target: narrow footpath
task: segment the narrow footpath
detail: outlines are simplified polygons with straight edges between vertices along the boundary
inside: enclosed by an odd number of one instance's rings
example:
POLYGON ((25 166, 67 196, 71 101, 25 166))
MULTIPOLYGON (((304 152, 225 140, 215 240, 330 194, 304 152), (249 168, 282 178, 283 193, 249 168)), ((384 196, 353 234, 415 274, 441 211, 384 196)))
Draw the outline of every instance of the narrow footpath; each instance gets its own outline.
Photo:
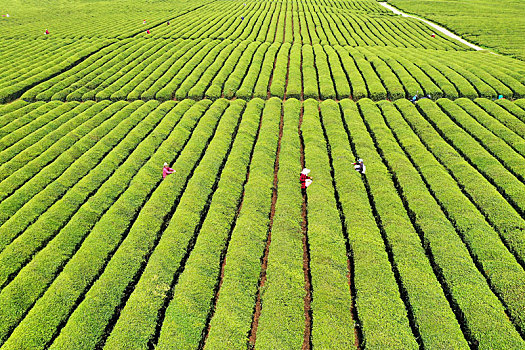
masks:
POLYGON ((473 49, 478 51, 483 50, 488 50, 473 44, 467 41, 459 36, 440 26, 428 20, 415 16, 403 13, 399 10, 386 2, 379 2, 380 5, 390 10, 396 14, 406 17, 414 18, 423 22, 445 35, 457 40, 473 49))

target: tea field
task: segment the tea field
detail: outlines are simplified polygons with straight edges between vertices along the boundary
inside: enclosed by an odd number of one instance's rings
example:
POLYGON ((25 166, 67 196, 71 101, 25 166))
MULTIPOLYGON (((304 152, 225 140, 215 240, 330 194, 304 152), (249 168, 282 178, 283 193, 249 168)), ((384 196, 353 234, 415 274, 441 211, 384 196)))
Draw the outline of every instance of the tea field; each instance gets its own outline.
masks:
POLYGON ((513 56, 525 61, 525 41, 522 34, 525 30, 525 3, 518 0, 493 1, 487 0, 473 0, 467 1, 449 0, 445 1, 439 0, 394 0, 389 2, 406 11, 426 18, 446 26, 470 41, 488 47, 501 53, 513 56))
POLYGON ((0 9, 10 15, 0 20, 0 349, 525 349, 525 61, 487 51, 474 51, 415 19, 397 16, 373 0, 319 0, 111 1, 72 0, 53 3, 6 1, 0 9), (302 195, 299 174, 304 167, 311 169, 312 185, 302 195), (367 173, 355 172, 352 163, 362 157, 367 173), (176 171, 163 179, 162 168, 165 161, 176 171))

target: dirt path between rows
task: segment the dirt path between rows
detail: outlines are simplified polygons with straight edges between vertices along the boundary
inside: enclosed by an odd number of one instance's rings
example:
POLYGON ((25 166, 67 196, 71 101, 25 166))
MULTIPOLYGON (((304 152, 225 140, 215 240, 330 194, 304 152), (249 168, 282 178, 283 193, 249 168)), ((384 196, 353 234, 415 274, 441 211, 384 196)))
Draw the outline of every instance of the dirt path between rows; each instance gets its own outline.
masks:
POLYGON ((406 17, 414 18, 427 24, 436 30, 453 39, 457 40, 473 49, 478 51, 483 50, 488 50, 480 47, 469 42, 459 36, 440 26, 428 20, 415 16, 403 13, 399 10, 386 2, 379 2, 380 5, 390 10, 396 14, 406 17))
POLYGON ((240 202, 237 209, 230 231, 225 248, 221 254, 221 266, 218 285, 216 288, 212 303, 212 307, 206 322, 205 332, 197 349, 204 349, 211 327, 211 321, 214 315, 224 279, 224 275, 228 250, 232 235, 236 225, 237 225, 238 219, 242 209, 245 197, 245 189, 250 177, 250 167, 252 166, 253 156, 256 145, 259 140, 263 114, 261 110, 257 132, 253 143, 250 155, 250 161, 248 166, 245 180, 243 184, 243 188, 240 202))
POLYGON ((263 257, 262 256, 261 271, 259 280, 259 284, 256 296, 256 303, 253 316, 251 329, 249 334, 248 349, 254 349, 256 344, 258 324, 262 309, 261 292, 265 285, 266 281, 266 274, 268 262, 269 250, 271 243, 271 235, 273 227, 273 222, 275 214, 276 203, 278 194, 278 180, 279 162, 284 122, 284 111, 282 106, 281 109, 281 114, 280 118, 278 142, 276 154, 276 159, 274 165, 274 176, 272 193, 272 197, 268 230, 267 239, 263 257))
MULTIPOLYGON (((307 193, 303 193, 302 212, 302 218, 301 229, 303 237, 302 239, 303 247, 303 268, 305 284, 304 310, 305 318, 305 324, 304 339, 302 347, 302 350, 311 350, 312 346, 312 342, 311 338, 312 332, 312 312, 311 308, 312 296, 312 285, 310 269, 310 258, 308 238, 307 197, 307 193)), ((301 108, 298 129, 300 140, 300 157, 301 167, 305 168, 305 162, 304 141, 301 128, 303 121, 304 110, 302 106, 301 108)))

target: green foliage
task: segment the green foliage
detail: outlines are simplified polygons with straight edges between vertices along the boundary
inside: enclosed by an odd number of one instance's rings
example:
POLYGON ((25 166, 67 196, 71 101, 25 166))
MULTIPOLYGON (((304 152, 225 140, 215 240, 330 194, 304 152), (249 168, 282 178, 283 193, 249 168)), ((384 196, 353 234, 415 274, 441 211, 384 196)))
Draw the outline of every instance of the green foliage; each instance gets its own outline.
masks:
MULTIPOLYGON (((441 265, 445 278, 450 282, 447 269, 457 261, 459 272, 472 264, 459 261, 459 252, 463 252, 464 262, 473 259, 490 286, 504 302, 513 322, 523 329, 524 310, 521 282, 525 277, 522 269, 508 250, 498 233, 485 219, 483 215, 462 191, 460 187, 449 173, 428 151, 409 127, 403 120, 401 115, 391 103, 380 103, 379 106, 399 145, 397 146, 390 136, 392 147, 398 149, 396 153, 392 152, 389 160, 411 209, 425 234, 428 238, 429 246, 435 254, 436 262, 441 265), (442 210, 454 226, 459 238, 442 215, 442 210), (465 250, 460 247, 465 244, 471 257, 467 258, 465 250), (436 249, 437 244, 444 244, 444 249, 436 249), (425 226, 431 228, 435 226, 436 230, 425 230, 425 226), (437 206, 431 196, 433 196, 441 208, 437 206), (441 261, 440 254, 445 254, 441 261), (404 151, 407 157, 403 156, 404 151)), ((460 289, 451 282, 452 295, 464 295, 460 289)), ((477 288, 484 290, 483 294, 489 295, 481 281, 477 288)), ((456 279, 463 280, 465 275, 463 271, 456 279)), ((484 319, 481 314, 475 318, 484 319)), ((461 301, 459 296, 456 300, 461 301)))
POLYGON ((338 193, 348 238, 350 263, 353 269, 352 279, 355 290, 355 311, 359 318, 353 320, 367 346, 381 348, 398 348, 400 343, 406 348, 417 348, 417 344, 410 329, 404 304, 400 297, 400 292, 390 265, 387 252, 366 193, 366 188, 360 175, 354 171, 352 164, 360 155, 356 151, 367 147, 368 141, 361 138, 365 136, 361 119, 356 105, 353 101, 346 99, 340 102, 338 111, 331 103, 325 103, 322 110, 324 126, 332 154, 335 186, 338 193), (384 322, 385 318, 396 321, 384 322))
MULTIPOLYGON (((27 250, 19 252, 20 255, 12 257, 20 260, 30 252, 30 247, 51 233, 57 233, 48 245, 35 255, 18 274, 15 280, 3 290, 0 304, 3 313, 6 317, 2 327, 9 327, 22 316, 21 312, 27 309, 41 295, 56 276, 57 272, 74 253, 79 245, 103 214, 127 187, 134 176, 144 163, 155 151, 166 137, 180 117, 180 111, 185 104, 181 103, 158 126, 145 140, 128 137, 128 142, 119 144, 112 154, 105 158, 101 165, 77 183, 73 190, 69 192, 17 240, 25 243, 23 247, 27 250), (101 187, 94 195, 82 203, 86 195, 97 185, 101 187), (134 150, 123 163, 119 162, 119 157, 125 157, 130 148, 134 150), (144 141, 137 147, 133 147, 133 142, 144 141), (75 204, 81 205, 79 209, 68 207, 75 204), (68 219, 67 225, 58 219, 68 219), (69 212, 75 209, 74 216, 69 212), (100 186, 100 181, 106 181, 100 186), (111 175, 110 179, 105 178, 111 175)), ((162 117, 173 104, 163 106, 153 113, 152 118, 162 117)), ((13 270, 13 266, 4 266, 3 275, 13 270)), ((5 258, 12 246, 3 251, 5 258)))
POLYGON ((525 100, 512 101, 525 95, 525 65, 522 61, 485 51, 475 52, 415 19, 394 15, 374 0, 294 1, 127 1, 74 0, 64 4, 4 0, 0 20, 0 288, 0 348, 5 349, 148 349, 152 348, 263 349, 298 349, 307 344, 316 349, 523 348, 525 325, 525 184, 525 100), (303 198, 297 177, 303 165, 311 169, 314 181, 303 198), (351 163, 363 157, 368 168, 365 175, 355 172, 351 163), (164 161, 177 170, 164 180, 161 175, 164 161), (415 95, 429 97, 414 104, 404 99, 415 95))
POLYGON ((337 109, 337 104, 332 101, 326 101, 320 106, 314 100, 307 100, 304 104, 304 118, 301 128, 302 135, 304 139, 305 166, 312 170, 313 184, 307 189, 307 216, 308 224, 307 231, 310 259, 310 270, 312 282, 312 316, 314 320, 312 328, 312 347, 319 348, 349 348, 356 342, 351 336, 354 327, 350 310, 352 304, 350 291, 348 285, 348 260, 345 245, 345 238, 348 233, 343 231, 342 223, 339 216, 331 174, 330 161, 319 114, 319 107, 323 110, 328 107, 337 109))
POLYGON ((254 88, 259 76, 265 53, 266 53, 270 45, 269 43, 263 42, 258 48, 249 66, 249 69, 246 75, 243 77, 242 84, 235 94, 238 97, 246 100, 250 100, 252 96, 254 88))
POLYGON ((283 120, 283 133, 280 141, 281 149, 278 155, 278 166, 277 199, 275 205, 275 212, 269 238, 271 242, 268 254, 268 265, 266 271, 266 283, 260 292, 262 308, 257 331, 256 347, 262 349, 291 348, 300 348, 303 343, 305 319, 304 308, 304 298, 306 293, 304 287, 303 258, 303 237, 301 227, 302 220, 301 213, 302 199, 300 185, 298 178, 301 170, 300 155, 300 143, 298 131, 299 121, 300 103, 294 99, 287 100, 285 110, 281 110, 280 100, 272 98, 271 111, 274 118, 283 120))
POLYGON ((335 86, 337 93, 337 98, 340 99, 349 97, 351 92, 350 91, 349 79, 344 70, 338 55, 334 49, 329 46, 325 46, 324 49, 328 57, 329 63, 335 86))
POLYGON ((261 43, 257 42, 249 43, 236 65, 234 70, 231 73, 228 78, 224 83, 223 92, 225 98, 232 98, 236 92, 239 88, 242 82, 251 63, 252 57, 261 43))
MULTIPOLYGON (((161 331, 157 348, 171 348, 174 340, 181 349, 185 348, 190 349, 196 348, 201 340, 201 334, 206 331, 207 316, 211 315, 221 273, 221 264, 228 248, 228 243, 234 223, 237 217, 236 213, 242 200, 243 185, 246 180, 251 153, 257 132, 260 112, 256 113, 251 109, 249 115, 245 113, 229 155, 228 160, 224 159, 222 172, 219 179, 215 180, 219 184, 212 198, 208 199, 209 207, 207 215, 201 217, 201 226, 194 247, 188 246, 187 251, 191 250, 191 254, 185 264, 184 271, 175 288, 171 302, 166 311, 166 316, 161 331)), ((185 195, 191 193, 186 188, 185 195)), ((194 195, 191 202, 195 203, 194 195)), ((236 107, 241 105, 241 99, 236 107)))
MULTIPOLYGON (((416 94, 429 94, 435 99, 442 97, 495 97, 500 94, 509 98, 525 96, 524 63, 498 56, 465 51, 462 45, 440 34, 430 39, 431 29, 417 20, 387 15, 387 10, 370 0, 349 5, 338 1, 332 6, 309 3, 303 5, 296 2, 256 3, 212 3, 197 2, 183 10, 174 12, 174 22, 170 26, 155 20, 143 27, 153 30, 151 34, 137 35, 145 30, 133 29, 134 34, 118 36, 121 41, 99 40, 88 48, 70 39, 62 39, 62 46, 51 40, 42 40, 38 47, 49 57, 37 69, 38 59, 27 42, 16 56, 28 57, 16 67, 24 67, 21 75, 11 66, 4 76, 15 84, 0 83, 0 103, 10 101, 21 95, 27 100, 60 100, 64 101, 157 99, 163 101, 171 99, 237 97, 249 99, 251 93, 260 98, 270 95, 283 98, 286 88, 286 77, 291 83, 289 97, 301 97, 300 85, 306 98, 344 98, 350 95, 356 100, 366 96, 374 100, 410 97, 416 94), (338 45, 351 48, 355 63, 339 51, 338 45), (289 66, 288 61, 300 62, 299 48, 289 51, 290 44, 300 45, 303 63, 289 66), (268 52, 262 42, 273 43, 268 52), (277 48, 278 58, 273 65, 277 48)), ((6 51, 15 51, 10 42, 6 51)), ((133 28, 140 26, 139 22, 128 25, 133 28)), ((156 3, 147 5, 155 8, 161 5, 156 3)))
MULTIPOLYGON (((195 57, 198 64, 195 68, 191 65, 185 65, 185 71, 181 74, 186 74, 185 78, 180 84, 174 95, 176 99, 181 100, 188 97, 189 91, 197 82, 201 76, 215 60, 218 55, 230 42, 229 40, 224 40, 216 45, 215 47, 207 52, 205 51, 195 57), (189 74, 186 72, 191 72, 189 74)), ((168 88, 169 84, 166 88, 168 88)))
POLYGON ((500 106, 519 119, 523 122, 525 122, 525 110, 519 107, 519 101, 521 100, 515 100, 516 104, 506 99, 502 98, 503 99, 498 99, 494 101, 496 104, 500 106))
POLYGON ((371 56, 361 49, 361 54, 365 57, 376 73, 381 81, 387 92, 386 98, 393 99, 397 99, 407 97, 403 86, 394 72, 388 67, 386 63, 377 57, 371 56))
POLYGON ((17 270, 41 245, 52 237, 56 230, 64 225, 90 194, 98 188, 107 178, 112 173, 110 169, 116 167, 138 144, 146 133, 150 132, 157 124, 162 116, 161 112, 148 114, 159 104, 151 103, 140 107, 130 115, 127 120, 109 133, 102 142, 84 154, 63 174, 39 193, 25 203, 27 204, 8 220, 1 229, 5 229, 11 234, 4 234, 5 240, 17 236, 0 254, 0 260, 5 260, 4 269, 0 274, 0 284, 3 284, 10 274, 17 270), (136 124, 138 130, 132 130, 128 136, 126 127, 133 128, 136 124), (104 147, 115 147, 109 152, 105 151, 104 147), (103 159, 97 158, 97 154, 104 157, 103 159), (86 175, 89 169, 89 174, 80 180, 82 176, 86 175), (122 139, 114 136, 120 134, 122 139), (111 143, 111 136, 115 143, 111 143))
POLYGON ((456 150, 444 140, 407 100, 400 100, 396 105, 421 139, 424 144, 440 162, 447 169, 478 209, 485 216, 489 223, 495 227, 510 250, 518 257, 520 261, 524 261, 524 253, 525 241, 522 233, 525 228, 525 223, 515 210, 491 184, 462 157, 458 154, 456 150))
POLYGON ((286 86, 286 94, 287 98, 291 98, 300 99, 302 92, 302 69, 301 64, 302 60, 301 53, 301 45, 297 44, 292 44, 290 52, 288 70, 287 76, 288 82, 286 86))
MULTIPOLYGON (((51 347, 57 349, 66 348, 95 347, 104 333, 105 327, 124 296, 126 290, 136 274, 144 267, 143 261, 148 260, 149 253, 155 246, 157 238, 163 233, 164 222, 177 202, 177 211, 182 211, 190 224, 185 226, 186 232, 192 233, 199 222, 198 217, 202 214, 216 178, 221 176, 220 171, 227 155, 244 105, 243 100, 231 103, 220 117, 220 110, 214 112, 221 118, 213 137, 207 146, 205 156, 198 162, 196 169, 179 163, 185 159, 181 156, 173 167, 179 171, 161 182, 142 209, 135 222, 105 268, 104 272, 93 285, 81 304, 70 317, 66 325, 51 347), (171 200, 167 201, 165 196, 166 186, 170 186, 171 200), (193 175, 189 182, 179 177, 193 175), (184 197, 191 198, 191 207, 187 206, 187 201, 184 197), (113 298, 108 298, 108 291, 113 298), (84 332, 84 330, 89 328, 90 332, 84 332)), ((180 224, 179 215, 171 219, 180 224)), ((211 129, 214 125, 210 123, 207 127, 211 129)), ((168 226, 166 230, 171 231, 172 227, 168 226)), ((157 269, 156 274, 162 273, 157 269)), ((181 286, 182 280, 177 286, 181 286)))
MULTIPOLYGON (((117 249, 126 235, 130 223, 134 220, 136 211, 144 205, 144 201, 162 180, 159 171, 159 165, 169 157, 170 148, 166 147, 162 156, 158 155, 150 160, 137 174, 127 189, 96 224, 78 251, 65 267, 59 276, 35 305, 31 311, 13 333, 4 346, 18 348, 22 346, 36 347, 49 341, 53 335, 56 326, 70 315, 78 297, 83 294, 84 289, 92 284, 101 269, 105 266, 108 255, 117 249), (26 335, 25 326, 32 330, 34 322, 39 323, 43 314, 54 316, 45 323, 39 326, 40 332, 29 337, 25 336, 18 336, 19 332, 26 335), (62 302, 60 309, 54 306, 59 298, 62 302), (61 282, 62 279, 76 282, 71 284, 61 282)), ((212 137, 217 122, 228 103, 222 99, 209 109, 193 133, 191 140, 177 158, 177 162, 186 165, 180 168, 174 165, 178 172, 179 176, 188 176, 191 170, 190 164, 196 164, 207 144, 206 140, 212 137)), ((200 116, 209 103, 204 103, 194 110, 190 110, 192 114, 200 116)))
MULTIPOLYGON (((114 41, 103 41, 81 42, 74 44, 74 48, 68 47, 69 42, 62 42, 62 47, 57 49, 46 41, 40 41, 35 45, 34 41, 30 40, 25 40, 22 44, 25 48, 26 52, 21 55, 21 57, 28 56, 32 58, 26 62, 13 62, 12 66, 4 68, 1 76, 4 80, 4 83, 0 84, 0 103, 5 103, 19 98, 25 91, 55 75, 71 69, 83 60, 104 47, 109 45, 114 41), (38 54, 43 52, 44 60, 38 54)), ((17 55, 1 62, 7 66, 7 62, 18 59, 17 55)), ((17 40, 13 45, 20 45, 17 40)))
MULTIPOLYGON (((182 101, 169 114, 165 115, 163 120, 158 126, 133 152, 115 172, 100 188, 95 195, 82 205, 68 223, 48 245, 21 271, 17 277, 3 292, 7 301, 12 300, 7 305, 13 308, 12 301, 17 300, 31 304, 55 277, 57 270, 75 253, 79 243, 86 237, 100 218, 128 187, 137 173, 148 160, 152 171, 159 177, 159 164, 176 154, 180 153, 196 124, 209 103, 200 103, 186 112, 193 103, 189 101, 182 101), (33 281, 37 275, 39 283, 33 281)), ((94 178, 89 176, 81 181, 85 183, 94 178)), ((4 311, 7 306, 3 304, 4 311)))
POLYGON ((487 99, 480 98, 473 101, 485 111, 485 112, 489 114, 522 138, 525 138, 525 123, 516 116, 508 112, 503 108, 498 105, 487 99))
POLYGON ((302 62, 304 99, 313 98, 319 98, 318 82, 318 78, 316 70, 315 71, 313 48, 309 45, 303 45, 302 52, 302 62))
POLYGON ((453 121, 480 144, 482 146, 513 175, 523 183, 525 180, 525 159, 513 150, 508 144, 476 122, 472 117, 451 101, 446 99, 441 99, 436 102, 452 121, 453 121))
POLYGON ((39 129, 45 131, 43 135, 38 131, 38 135, 32 134, 21 141, 0 152, 0 179, 2 180, 31 161, 42 153, 42 151, 51 147, 55 147, 56 143, 61 141, 70 132, 91 119, 95 115, 85 111, 94 106, 95 102, 91 101, 84 104, 78 105, 58 118, 53 122, 46 125, 46 127, 39 129))
MULTIPOLYGON (((523 156, 525 156, 525 144, 522 138, 515 133, 489 114, 479 106, 469 99, 461 98, 453 102, 462 108, 473 118, 496 136, 503 140, 517 152, 523 156)), ((518 104, 510 104, 519 109, 518 104)))
POLYGON ((64 105, 58 102, 54 102, 43 105, 39 104, 36 109, 21 109, 14 112, 13 117, 17 119, 0 128, 0 137, 2 141, 0 145, 0 150, 2 151, 16 143, 30 134, 36 131, 47 123, 51 121, 59 116, 55 111, 65 112, 73 106, 64 105))
POLYGON ((253 98, 259 98, 266 99, 268 94, 270 77, 273 72, 275 59, 278 51, 280 47, 280 43, 273 43, 266 52, 262 65, 260 73, 258 77, 257 82, 254 89, 253 98))
POLYGON ((466 2, 461 2, 406 0, 392 0, 391 3, 407 12, 416 14, 441 24, 459 34, 468 40, 481 45, 492 48, 502 53, 510 54, 521 59, 525 59, 525 48, 521 37, 514 35, 523 31, 525 25, 523 17, 518 15, 525 12, 525 5, 520 2, 512 1, 494 2, 487 0, 477 0, 466 2))
MULTIPOLYGON (((245 185, 241 209, 235 222, 227 252, 225 256, 224 275, 213 318, 211 319, 209 332, 205 347, 211 349, 224 347, 229 348, 244 348, 247 344, 252 321, 254 297, 257 291, 260 272, 260 260, 264 253, 265 244, 267 239, 273 183, 274 166, 278 140, 279 128, 279 118, 275 118, 275 105, 278 101, 267 102, 261 117, 261 122, 249 169, 249 177, 245 185)), ((264 105, 262 100, 256 99, 248 104, 245 115, 253 114, 259 115, 264 105)))
POLYGON ((461 247, 462 243, 457 237, 454 230, 421 182, 417 188, 413 186, 404 186, 407 181, 417 181, 417 176, 405 174, 392 173, 394 169, 407 169, 408 165, 404 159, 399 159, 400 150, 387 127, 377 106, 369 100, 363 99, 358 104, 362 118, 373 140, 368 140, 368 147, 358 150, 360 157, 366 159, 367 167, 374 170, 368 173, 366 177, 375 208, 378 213, 387 248, 391 253, 394 266, 397 270, 402 295, 418 332, 424 347, 433 348, 468 348, 455 315, 449 307, 445 297, 448 285, 443 290, 433 269, 440 271, 447 271, 443 263, 461 253, 468 258, 467 252, 461 247), (409 216, 419 218, 426 223, 414 228, 409 216), (454 247, 442 246, 444 242, 456 242, 454 247), (409 210, 405 209, 402 201, 409 202, 409 210), (427 227, 427 220, 434 223, 427 227), (446 256, 441 256, 441 252, 447 252, 446 256), (396 191, 396 185, 402 187, 396 191), (412 278, 416 274, 417 279, 412 278))
POLYGON ((350 49, 346 48, 347 53, 355 62, 356 66, 364 80, 369 93, 368 95, 371 99, 376 100, 387 99, 387 92, 380 79, 373 69, 371 65, 361 54, 350 49))
MULTIPOLYGON (((174 91, 176 91, 195 68, 207 57, 208 53, 213 57, 216 55, 218 50, 214 50, 215 46, 220 46, 222 48, 227 43, 216 41, 209 41, 202 49, 190 56, 183 55, 188 58, 188 61, 181 63, 181 67, 166 85, 156 93, 155 98, 161 100, 169 100, 173 98, 183 98, 187 93, 184 89, 180 90, 179 95, 174 95, 174 91)), ((202 69, 203 65, 198 66, 202 69)), ((169 72, 173 72, 171 68, 169 72)))
POLYGON ((317 44, 313 46, 314 50, 315 60, 316 66, 318 70, 318 78, 320 94, 320 99, 332 99, 336 97, 334 85, 330 68, 328 65, 327 57, 321 45, 317 44))
MULTIPOLYGON (((513 174, 517 174, 522 178, 519 166, 521 166, 523 160, 519 160, 519 154, 512 158, 512 153, 508 155, 502 154, 510 150, 501 144, 483 148, 484 140, 477 140, 464 131, 453 122, 439 109, 435 103, 429 100, 422 100, 417 104, 423 116, 432 124, 443 139, 449 143, 458 154, 462 157, 476 170, 481 174, 480 178, 486 178, 486 180, 496 187, 503 197, 513 205, 522 216, 525 212, 525 185, 513 174), (502 161, 493 157, 491 153, 504 157, 502 161), (511 171, 507 170, 504 166, 505 164, 511 171)), ((443 105, 450 106, 445 101, 443 105)), ((473 126, 468 129, 473 132, 473 126)), ((449 111, 448 114, 454 114, 449 111)))
POLYGON ((289 43, 284 43, 280 48, 276 59, 275 64, 272 75, 272 79, 270 88, 270 92, 271 96, 281 97, 284 96, 286 83, 287 83, 287 73, 288 67, 289 53, 291 46, 289 43))
POLYGON ((242 41, 233 51, 228 58, 218 73, 214 78, 205 93, 205 97, 213 100, 217 99, 221 97, 224 83, 228 77, 233 71, 244 50, 246 50, 250 42, 242 41))
MULTIPOLYGON (((40 157, 31 162, 27 168, 22 168, 12 174, 0 184, 0 194, 3 200, 0 206, 0 222, 5 223, 8 219, 15 223, 17 218, 13 216, 26 202, 45 189, 54 195, 47 198, 43 195, 41 197, 49 201, 60 197, 71 186, 101 160, 114 144, 120 140, 123 135, 119 134, 121 131, 114 132, 111 136, 107 136, 117 126, 130 114, 126 113, 135 106, 132 106, 113 117, 109 117, 121 110, 122 106, 128 103, 121 102, 113 105, 105 104, 106 109, 99 115, 104 122, 94 127, 84 126, 87 130, 82 134, 72 133, 71 145, 66 152, 62 152, 59 157, 48 166, 46 157, 51 155, 46 153, 44 157, 40 157), (64 172, 81 157, 93 147, 98 146, 92 153, 93 159, 88 159, 87 163, 77 162, 77 166, 82 169, 81 173, 76 174, 76 170, 69 170, 73 179, 68 179, 68 176, 63 176, 64 172), (46 187, 61 175, 66 183, 58 182, 51 188, 46 187), (108 146, 98 141, 107 137, 108 146)), ((21 230, 32 221, 26 214, 36 218, 39 214, 31 208, 27 208, 27 214, 18 213, 16 217, 26 223, 22 227, 14 226, 21 230)), ((135 126, 131 122, 121 125, 123 132, 135 126)), ((35 199, 35 203, 41 206, 41 210, 48 208, 43 204, 35 199)), ((8 231, 12 233, 2 238, 9 240, 9 237, 17 235, 12 231, 8 231)))

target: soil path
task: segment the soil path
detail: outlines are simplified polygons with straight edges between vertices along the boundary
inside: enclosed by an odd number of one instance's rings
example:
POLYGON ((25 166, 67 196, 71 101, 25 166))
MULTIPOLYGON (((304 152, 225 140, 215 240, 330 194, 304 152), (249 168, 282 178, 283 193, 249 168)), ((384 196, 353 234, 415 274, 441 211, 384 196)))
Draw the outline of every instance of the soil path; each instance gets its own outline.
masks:
POLYGON ((423 22, 427 24, 436 30, 444 34, 445 35, 457 40, 473 49, 478 51, 483 50, 487 50, 471 43, 470 43, 459 36, 440 26, 428 20, 415 16, 403 13, 399 10, 386 2, 379 2, 379 4, 388 9, 392 11, 396 14, 406 17, 414 18, 423 22))
MULTIPOLYGON (((273 222, 275 214, 276 203, 278 194, 278 180, 279 162, 284 122, 284 111, 282 106, 280 119, 278 142, 276 154, 276 159, 274 165, 274 176, 270 214, 267 239, 262 262, 259 284, 256 296, 256 304, 255 306, 251 329, 249 334, 248 349, 254 349, 256 344, 258 324, 262 309, 261 291, 263 290, 266 282, 266 274, 268 262, 269 250, 271 242, 271 235, 273 227, 273 222)), ((262 116, 261 121, 262 123, 262 116)))
MULTIPOLYGON (((305 321, 304 342, 303 340, 302 350, 311 350, 312 346, 311 336, 312 330, 312 312, 311 308, 312 296, 312 289, 310 267, 310 258, 308 238, 307 200, 307 194, 303 192, 302 215, 302 219, 301 227, 303 236, 302 240, 303 246, 303 268, 305 284, 304 309, 305 321)), ((301 128, 303 121, 304 110, 301 106, 298 129, 300 140, 300 157, 301 167, 305 169, 305 163, 304 140, 301 128)))

